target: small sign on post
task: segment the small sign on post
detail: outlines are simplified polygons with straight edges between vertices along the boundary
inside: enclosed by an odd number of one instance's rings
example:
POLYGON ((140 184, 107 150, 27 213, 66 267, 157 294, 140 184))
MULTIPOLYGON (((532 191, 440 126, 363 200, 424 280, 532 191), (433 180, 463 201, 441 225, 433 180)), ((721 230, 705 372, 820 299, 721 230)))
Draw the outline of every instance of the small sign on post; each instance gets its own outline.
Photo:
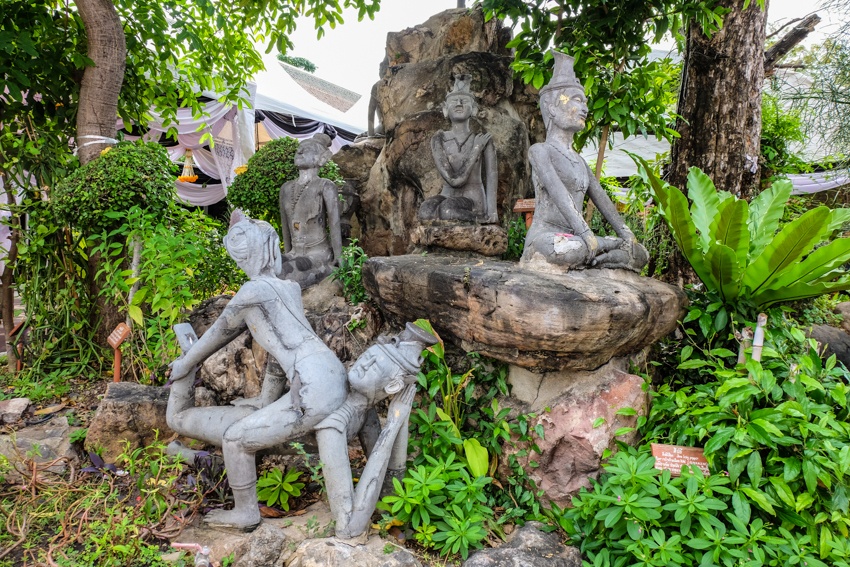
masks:
POLYGON ((517 200, 513 208, 513 212, 524 213, 526 224, 526 228, 530 227, 535 209, 536 200, 533 198, 528 199, 521 199, 517 200))
POLYGON ((120 382, 121 366, 121 357, 120 346, 127 338, 131 332, 130 326, 122 322, 117 325, 107 338, 107 342, 114 350, 113 377, 113 382, 120 382))
POLYGON ((672 476, 680 476, 682 466, 696 465, 705 475, 710 475, 710 470, 702 448, 660 444, 653 444, 651 446, 652 455, 656 458, 655 468, 659 470, 669 470, 672 476))

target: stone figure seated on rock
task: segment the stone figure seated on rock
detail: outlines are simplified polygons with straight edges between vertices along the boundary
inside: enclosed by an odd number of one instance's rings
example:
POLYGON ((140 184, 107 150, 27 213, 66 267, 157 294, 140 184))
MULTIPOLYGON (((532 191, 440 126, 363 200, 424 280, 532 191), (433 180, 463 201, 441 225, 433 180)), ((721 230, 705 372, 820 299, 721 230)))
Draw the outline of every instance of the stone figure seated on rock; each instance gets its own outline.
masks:
POLYGON ((536 263, 541 261, 571 269, 588 267, 605 268, 624 268, 639 272, 648 260, 648 255, 618 213, 615 206, 584 160, 572 147, 574 134, 584 129, 588 111, 587 100, 582 86, 574 74, 572 57, 554 51, 555 65, 553 78, 540 92, 540 106, 546 128, 546 141, 531 146, 529 154, 536 199, 534 218, 527 234, 521 263, 536 263), (596 237, 582 215, 585 195, 594 203, 604 219, 613 227, 616 237, 596 237))
POLYGON ((302 289, 319 282, 331 273, 333 266, 340 259, 342 243, 337 185, 330 180, 318 177, 318 170, 332 157, 329 148, 331 141, 326 134, 317 134, 301 142, 293 160, 300 174, 297 179, 285 183, 280 189, 281 227, 285 253, 282 258, 281 278, 298 282, 302 289))
POLYGON ((496 154, 490 133, 476 134, 470 130, 470 118, 478 112, 478 106, 469 89, 469 75, 456 76, 453 90, 448 93, 443 108, 443 113, 451 122, 451 130, 437 132, 431 139, 432 154, 438 171, 444 182, 441 194, 427 199, 421 204, 418 215, 421 221, 451 221, 489 223, 497 223, 496 197, 498 184, 496 154))

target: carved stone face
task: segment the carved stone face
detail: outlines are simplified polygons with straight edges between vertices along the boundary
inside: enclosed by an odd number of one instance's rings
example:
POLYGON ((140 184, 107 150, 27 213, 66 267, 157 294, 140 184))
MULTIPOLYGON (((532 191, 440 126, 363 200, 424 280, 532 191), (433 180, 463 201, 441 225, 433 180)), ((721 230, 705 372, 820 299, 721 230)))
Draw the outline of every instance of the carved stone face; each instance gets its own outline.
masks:
POLYGON ((582 90, 575 88, 554 91, 548 98, 547 111, 553 126, 564 131, 579 132, 585 128, 588 113, 587 98, 582 90))
POLYGON ((446 116, 453 122, 463 122, 469 119, 477 110, 477 106, 473 98, 467 95, 449 95, 446 99, 445 106, 446 116))
POLYGON ((348 379, 351 389, 365 395, 372 403, 382 400, 390 394, 400 390, 404 383, 405 376, 397 364, 381 352, 376 345, 368 349, 355 363, 348 372, 348 379))

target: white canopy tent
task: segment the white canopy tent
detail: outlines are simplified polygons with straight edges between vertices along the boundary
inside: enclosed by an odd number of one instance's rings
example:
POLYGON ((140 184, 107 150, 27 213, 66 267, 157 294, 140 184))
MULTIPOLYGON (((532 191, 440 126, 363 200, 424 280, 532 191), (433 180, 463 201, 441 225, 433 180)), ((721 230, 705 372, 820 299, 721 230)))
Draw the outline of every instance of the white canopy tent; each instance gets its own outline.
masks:
MULTIPOLYGON (((159 141, 172 126, 177 129, 177 143, 167 147, 172 161, 179 163, 185 159, 186 151, 192 150, 193 166, 213 182, 204 183, 176 181, 177 195, 183 201, 194 206, 209 206, 224 199, 237 167, 245 165, 257 147, 257 137, 273 139, 285 136, 301 139, 312 137, 315 133, 340 130, 354 134, 365 131, 366 114, 360 119, 340 111, 315 98, 295 82, 272 55, 266 54, 263 59, 266 69, 255 76, 254 81, 248 84, 244 95, 249 104, 242 107, 217 102, 217 93, 201 93, 212 100, 204 104, 204 116, 195 119, 190 109, 177 109, 177 121, 165 126, 161 116, 155 113, 143 138, 150 141, 159 141), (212 136, 214 144, 202 139, 206 133, 212 136), (292 128, 286 123, 291 120, 292 128)), ((333 138, 331 149, 334 153, 350 142, 340 135, 333 138)), ((125 133, 125 139, 137 139, 141 137, 125 133)))

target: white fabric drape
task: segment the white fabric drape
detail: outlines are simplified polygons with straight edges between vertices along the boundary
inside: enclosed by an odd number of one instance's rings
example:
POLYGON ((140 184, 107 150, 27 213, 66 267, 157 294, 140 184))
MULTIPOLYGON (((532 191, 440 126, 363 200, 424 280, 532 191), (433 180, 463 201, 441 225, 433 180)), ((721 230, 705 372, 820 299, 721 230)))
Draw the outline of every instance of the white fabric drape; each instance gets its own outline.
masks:
MULTIPOLYGON (((301 134, 293 134, 286 131, 279 127, 270 120, 266 119, 261 122, 272 140, 283 137, 291 137, 300 140, 311 138, 315 134, 323 131, 324 124, 320 123, 312 132, 301 134)), ((334 153, 338 152, 343 146, 350 144, 339 136, 332 140, 330 150, 334 153)))

